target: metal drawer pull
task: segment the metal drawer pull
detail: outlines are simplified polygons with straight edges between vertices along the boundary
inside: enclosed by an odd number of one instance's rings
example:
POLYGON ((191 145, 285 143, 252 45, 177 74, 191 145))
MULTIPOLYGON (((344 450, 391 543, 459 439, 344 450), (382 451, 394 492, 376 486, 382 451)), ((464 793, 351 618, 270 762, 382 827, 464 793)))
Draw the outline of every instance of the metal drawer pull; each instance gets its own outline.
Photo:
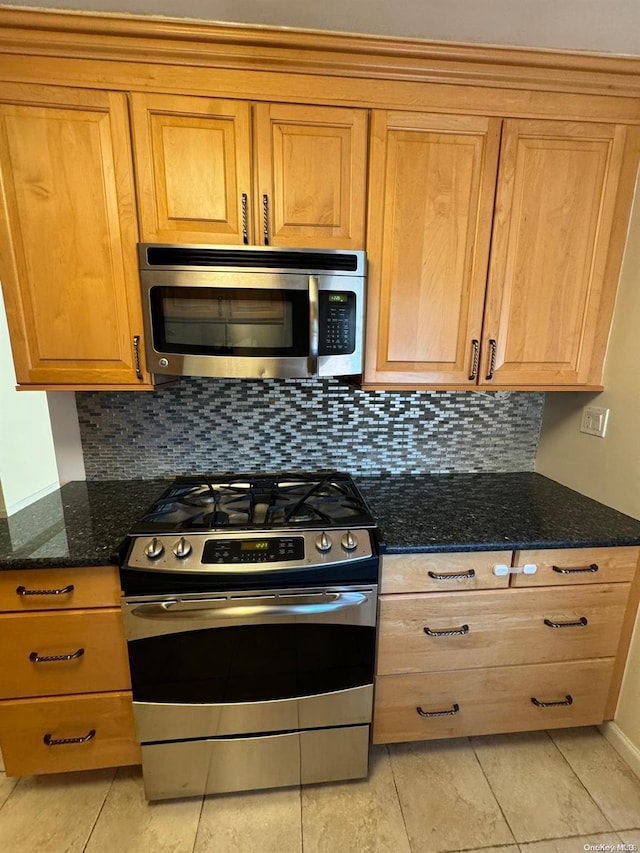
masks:
POLYGON ((461 580, 475 578, 475 569, 471 569, 461 573, 437 573, 432 571, 428 571, 428 576, 433 579, 438 580, 461 580))
POLYGON ((263 237, 264 245, 267 246, 270 244, 269 231, 269 200, 267 194, 263 194, 262 198, 263 208, 263 237))
POLYGON ((53 746, 73 744, 79 744, 87 742, 93 739, 96 734, 96 729, 92 729, 85 735, 80 737, 74 738, 54 739, 51 733, 46 733, 43 737, 44 744, 48 746, 53 746))
POLYGON ((479 352, 479 342, 476 338, 471 341, 472 351, 472 364, 470 373, 468 379, 471 381, 476 380, 478 372, 479 352))
POLYGON ((563 568, 553 565, 551 569, 555 572, 563 574, 588 573, 594 573, 598 571, 600 567, 594 563, 587 567, 563 568))
POLYGON ((460 628, 446 629, 438 629, 432 630, 426 625, 423 630, 429 636, 437 637, 446 636, 464 635, 469 633, 469 627, 467 624, 463 624, 460 628))
POLYGON ((497 343, 495 339, 489 339, 490 357, 490 361, 489 368, 488 372, 486 376, 486 381, 492 380, 494 376, 497 351, 497 343))
POLYGON ((70 584, 60 589, 30 590, 23 586, 18 586, 16 589, 16 594, 21 596, 34 595, 54 595, 69 594, 74 591, 74 584, 70 584))
POLYGON ((143 378, 142 370, 141 366, 140 345, 140 336, 136 334, 133 338, 134 364, 136 376, 137 380, 142 380, 143 378))
POLYGON ((451 709, 438 711, 424 711, 422 707, 418 706, 415 708, 418 714, 423 717, 436 717, 453 716, 459 712, 459 705, 456 703, 454 703, 451 709))
POLYGON ((568 706, 573 704, 573 700, 572 696, 567 694, 564 700, 555 701, 547 702, 543 702, 534 697, 531 698, 531 702, 536 706, 542 708, 562 706, 568 706))
POLYGON ((248 216, 247 211, 248 197, 246 193, 242 193, 241 197, 242 213, 242 230, 243 244, 248 244, 248 216))
POLYGON ((587 618, 583 616, 578 621, 568 622, 555 622, 551 620, 544 618, 544 624, 549 627, 556 628, 560 628, 583 627, 587 626, 588 622, 587 618))
POLYGON ((47 662, 68 661, 77 659, 83 656, 85 652, 85 648, 79 648, 73 653, 64 655, 40 656, 37 651, 32 651, 29 656, 29 661, 36 663, 47 662))

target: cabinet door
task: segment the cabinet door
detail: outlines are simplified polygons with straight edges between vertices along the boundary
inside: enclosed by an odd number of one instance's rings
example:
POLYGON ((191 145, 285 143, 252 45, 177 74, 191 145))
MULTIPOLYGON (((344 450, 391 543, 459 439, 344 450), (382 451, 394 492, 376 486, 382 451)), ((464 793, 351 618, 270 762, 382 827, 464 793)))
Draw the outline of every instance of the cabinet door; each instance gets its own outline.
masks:
POLYGON ((258 167, 256 218, 261 227, 256 242, 279 246, 364 249, 367 135, 367 114, 366 110, 264 103, 255 106, 256 156, 258 167))
POLYGON ((368 248, 369 266, 368 335, 365 382, 385 384, 464 384, 473 386, 476 382, 497 166, 500 126, 499 119, 378 111, 373 114, 370 179, 368 248))
POLYGON ((133 93, 131 97, 134 135, 134 146, 139 193, 139 210, 142 238, 146 242, 239 244, 250 241, 251 172, 250 107, 247 102, 205 98, 133 93))
POLYGON ((494 384, 539 385, 585 384, 590 381, 591 356, 599 331, 607 337, 608 317, 602 330, 600 311, 608 250, 626 130, 616 125, 529 120, 507 120, 504 127, 488 289, 480 381, 494 384))
POLYGON ((0 267, 18 382, 24 384, 141 385, 143 374, 135 368, 134 336, 140 336, 142 327, 136 255, 137 233, 130 152, 126 97, 117 93, 3 84, 0 112, 0 165, 2 197, 0 205, 0 267))

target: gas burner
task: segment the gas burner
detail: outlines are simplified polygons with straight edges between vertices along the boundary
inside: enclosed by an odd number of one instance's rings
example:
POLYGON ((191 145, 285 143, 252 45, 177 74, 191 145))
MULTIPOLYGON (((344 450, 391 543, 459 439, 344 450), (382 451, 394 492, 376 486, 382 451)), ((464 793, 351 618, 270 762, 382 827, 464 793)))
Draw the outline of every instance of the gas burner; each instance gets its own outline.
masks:
POLYGON ((313 473, 288 472, 279 474, 262 473, 235 475, 225 474, 177 478, 131 532, 139 533, 202 531, 211 530, 330 528, 334 526, 372 527, 373 523, 370 512, 349 476, 335 471, 322 471, 313 473))

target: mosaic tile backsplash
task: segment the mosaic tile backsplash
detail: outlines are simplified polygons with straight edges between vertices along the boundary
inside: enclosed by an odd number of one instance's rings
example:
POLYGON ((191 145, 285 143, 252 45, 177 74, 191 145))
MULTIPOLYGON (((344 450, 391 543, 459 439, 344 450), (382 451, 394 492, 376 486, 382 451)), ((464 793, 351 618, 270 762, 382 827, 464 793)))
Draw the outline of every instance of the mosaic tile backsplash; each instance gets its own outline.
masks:
POLYGON ((76 396, 87 480, 148 478, 202 472, 336 468, 355 474, 388 473, 456 473, 533 471, 544 401, 543 393, 426 392, 361 391, 334 380, 218 380, 187 378, 153 393, 79 392, 76 396))

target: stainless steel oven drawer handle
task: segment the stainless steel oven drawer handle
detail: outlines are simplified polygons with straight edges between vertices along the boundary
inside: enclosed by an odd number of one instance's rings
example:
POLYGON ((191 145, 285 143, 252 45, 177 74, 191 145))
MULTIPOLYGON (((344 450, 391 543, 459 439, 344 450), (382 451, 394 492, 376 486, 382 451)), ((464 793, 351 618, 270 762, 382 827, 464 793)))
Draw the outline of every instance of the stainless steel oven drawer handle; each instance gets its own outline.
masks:
POLYGON ((318 374, 319 336, 319 289, 318 277, 314 275, 309 275, 308 280, 309 302, 309 355, 308 366, 309 374, 315 376, 318 374))
MULTIPOLYGON (((257 604, 245 599, 240 603, 228 602, 221 606, 194 607, 194 602, 184 603, 177 601, 143 604, 134 608, 131 612, 134 616, 151 619, 168 619, 173 618, 211 620, 263 616, 314 615, 342 610, 359 606, 367 601, 367 595, 359 592, 349 592, 320 596, 314 601, 307 601, 303 595, 301 603, 273 604, 257 604)), ((215 599, 211 602, 203 601, 204 605, 212 603, 215 599)))

